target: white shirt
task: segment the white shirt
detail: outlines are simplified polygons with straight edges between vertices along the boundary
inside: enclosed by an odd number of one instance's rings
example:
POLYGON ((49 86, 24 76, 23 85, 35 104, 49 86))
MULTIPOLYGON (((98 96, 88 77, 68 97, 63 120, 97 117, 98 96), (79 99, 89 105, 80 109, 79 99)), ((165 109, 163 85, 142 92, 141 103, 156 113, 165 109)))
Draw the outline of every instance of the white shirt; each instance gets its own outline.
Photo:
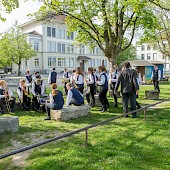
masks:
POLYGON ((106 80, 104 75, 101 74, 105 73, 106 75, 107 80, 108 78, 108 77, 106 73, 105 72, 101 72, 103 73, 100 73, 100 81, 98 81, 98 83, 100 86, 105 84, 105 82, 106 80))
POLYGON ((71 76, 69 72, 64 72, 63 75, 64 80, 66 77, 66 79, 70 79, 71 76), (68 73, 68 78, 67 76, 68 73))
MULTIPOLYGON (((17 89, 17 93, 19 97, 20 99, 22 94, 22 93, 20 89, 18 87, 17 89)), ((22 90, 22 86, 20 85, 19 86, 22 90)))
POLYGON ((115 82, 115 84, 118 80, 119 74, 117 71, 113 71, 115 72, 109 73, 109 82, 111 83, 115 82))
MULTIPOLYGON (((43 80, 42 82, 41 91, 41 95, 43 95, 45 91, 45 84, 43 80)), ((32 83, 32 88, 31 93, 34 95, 36 95, 35 90, 35 82, 32 83)))
MULTIPOLYGON (((161 78, 161 70, 159 68, 158 73, 158 80, 162 79, 161 78)), ((151 79, 153 79, 153 70, 152 72, 151 79)), ((154 68, 154 70, 155 70, 155 69, 154 68)))
POLYGON ((141 85, 142 84, 142 80, 141 73, 138 73, 138 75, 137 79, 138 85, 141 85))
POLYGON ((94 77, 92 74, 88 74, 87 79, 87 84, 94 84, 96 82, 96 78, 94 74, 94 77))
POLYGON ((81 75, 79 75, 75 74, 73 78, 74 78, 76 84, 84 84, 84 77, 81 75))
MULTIPOLYGON (((48 84, 51 84, 51 73, 56 71, 54 69, 53 71, 49 73, 48 80, 48 84)), ((59 74, 56 74, 56 82, 57 84, 57 80, 58 76, 57 75, 59 74)))
POLYGON ((73 73, 70 78, 70 82, 73 83, 74 77, 74 73, 73 73))
MULTIPOLYGON (((9 89, 8 90, 9 97, 10 95, 12 97, 13 96, 13 92, 9 89)), ((0 99, 5 98, 5 95, 0 95, 0 99)), ((0 85, 0 89, 3 89, 5 88, 2 88, 0 85)))

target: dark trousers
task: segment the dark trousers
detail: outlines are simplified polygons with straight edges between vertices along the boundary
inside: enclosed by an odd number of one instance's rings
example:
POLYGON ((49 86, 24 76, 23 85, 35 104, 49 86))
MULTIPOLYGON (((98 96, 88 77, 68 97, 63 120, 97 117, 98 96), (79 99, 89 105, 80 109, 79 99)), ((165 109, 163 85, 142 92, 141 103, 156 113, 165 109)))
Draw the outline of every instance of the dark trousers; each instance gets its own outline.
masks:
POLYGON ((66 85, 67 83, 64 84, 65 93, 67 96, 68 93, 68 89, 67 91, 66 85))
POLYGON ((84 89, 84 85, 82 85, 76 84, 78 88, 77 89, 83 94, 84 89))
MULTIPOLYGON (((137 100, 136 101, 136 106, 138 109, 141 108, 141 107, 137 100)), ((138 95, 136 95, 136 100, 138 97, 138 95)))
POLYGON ((159 93, 160 92, 159 83, 159 81, 157 80, 153 80, 154 88, 156 91, 157 89, 159 93))
POLYGON ((107 109, 107 107, 109 104, 107 98, 107 92, 109 90, 102 87, 101 88, 99 94, 99 99, 102 105, 103 110, 104 109, 107 109))
POLYGON ((95 96, 94 98, 95 90, 96 86, 94 85, 90 85, 90 93, 86 94, 86 98, 88 103, 90 103, 93 107, 95 104, 95 96), (91 102, 90 100, 90 96, 92 100, 91 102))
MULTIPOLYGON (((15 97, 12 97, 12 100, 9 101, 10 110, 11 108, 13 111, 16 99, 15 97)), ((6 103, 5 98, 1 98, 3 99, 0 99, 0 106, 1 110, 4 110, 4 106, 3 108, 4 104, 6 105, 6 103)))
POLYGON ((34 110, 35 105, 36 107, 36 109, 39 110, 40 108, 40 102, 37 97, 38 96, 33 96, 32 101, 32 109, 34 110))
POLYGON ((72 104, 76 106, 80 106, 84 104, 84 101, 82 104, 75 102, 77 101, 71 100, 70 104, 68 105, 72 105, 72 104))
MULTIPOLYGON (((30 107, 31 102, 31 98, 27 96, 26 95, 23 99, 23 103, 22 101, 21 106, 24 108, 22 109, 26 109, 30 107)), ((20 100, 20 102, 21 102, 21 101, 20 100)))
MULTIPOLYGON (((124 113, 128 113, 128 103, 130 100, 131 110, 132 111, 136 110, 136 93, 134 92, 132 93, 122 93, 123 108, 124 113)), ((134 113, 133 112, 132 117, 136 117, 136 113, 134 113)))
POLYGON ((112 89, 112 93, 114 98, 115 104, 117 107, 117 97, 115 93, 114 92, 114 88, 110 88, 112 89))

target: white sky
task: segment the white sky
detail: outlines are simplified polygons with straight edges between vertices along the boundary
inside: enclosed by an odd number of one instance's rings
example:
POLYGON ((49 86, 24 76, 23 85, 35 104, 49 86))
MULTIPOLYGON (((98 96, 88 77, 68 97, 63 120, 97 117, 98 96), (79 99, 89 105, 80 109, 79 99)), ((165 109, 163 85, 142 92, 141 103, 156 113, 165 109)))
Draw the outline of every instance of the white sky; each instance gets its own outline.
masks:
POLYGON ((8 30, 8 28, 12 27, 17 19, 19 24, 29 21, 29 17, 27 17, 27 13, 28 14, 38 11, 38 10, 42 3, 37 0, 27 0, 27 2, 24 2, 24 0, 20 0, 20 7, 17 9, 13 10, 10 14, 6 14, 3 12, 1 12, 3 17, 7 18, 6 19, 6 22, 4 22, 0 21, 0 33, 1 33, 8 30))

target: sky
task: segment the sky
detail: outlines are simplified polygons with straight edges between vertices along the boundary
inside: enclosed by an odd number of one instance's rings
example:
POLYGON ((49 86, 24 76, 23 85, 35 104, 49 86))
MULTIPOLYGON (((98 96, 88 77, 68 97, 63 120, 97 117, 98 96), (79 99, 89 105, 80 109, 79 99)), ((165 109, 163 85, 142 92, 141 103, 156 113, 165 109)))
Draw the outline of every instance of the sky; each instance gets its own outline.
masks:
POLYGON ((7 13, 2 12, 2 16, 6 18, 6 22, 4 22, 0 21, 0 33, 1 33, 8 30, 9 28, 13 26, 16 20, 18 20, 19 25, 20 24, 24 23, 28 21, 30 17, 27 17, 27 13, 28 14, 38 11, 38 10, 42 3, 37 0, 27 0, 27 2, 24 2, 24 0, 20 0, 20 7, 17 9, 13 10, 10 14, 5 14, 7 13))

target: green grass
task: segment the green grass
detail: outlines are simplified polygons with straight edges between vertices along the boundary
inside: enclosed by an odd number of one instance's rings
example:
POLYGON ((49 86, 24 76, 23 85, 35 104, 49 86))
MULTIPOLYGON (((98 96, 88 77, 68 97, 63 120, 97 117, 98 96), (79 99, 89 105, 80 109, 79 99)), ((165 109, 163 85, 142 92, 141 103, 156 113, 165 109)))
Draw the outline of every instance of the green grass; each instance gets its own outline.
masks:
MULTIPOLYGON (((127 118, 129 119, 122 118, 102 126, 97 127, 89 130, 89 139, 87 148, 84 144, 85 133, 81 133, 57 142, 53 142, 40 147, 33 149, 33 151, 25 161, 24 166, 19 166, 12 163, 12 157, 7 158, 0 162, 0 169, 10 169, 47 170, 61 170, 59 169, 68 170, 82 170, 86 169, 91 170, 110 170, 114 169, 119 170, 139 170, 137 169, 146 170, 159 170, 170 169, 170 107, 169 103, 165 103, 158 108, 147 111, 147 121, 145 122, 141 113, 137 119, 127 118)), ((35 143, 39 140, 47 139, 88 125, 122 114, 122 107, 119 103, 119 108, 113 109, 113 98, 108 98, 111 106, 109 112, 104 113, 100 113, 96 107, 91 109, 90 117, 81 118, 64 122, 44 121, 45 113, 27 112, 18 112, 14 114, 20 117, 20 128, 18 132, 14 134, 1 135, 0 142, 0 154, 4 153, 15 148, 13 145, 13 141, 20 142, 19 147, 27 145, 31 143, 35 143)), ((146 100, 144 97, 144 91, 146 90, 153 89, 153 86, 141 86, 140 95, 138 101, 143 105, 157 102, 154 100, 146 100)), ((166 82, 161 84, 161 89, 160 100, 170 98, 169 96, 170 84, 166 82)))

